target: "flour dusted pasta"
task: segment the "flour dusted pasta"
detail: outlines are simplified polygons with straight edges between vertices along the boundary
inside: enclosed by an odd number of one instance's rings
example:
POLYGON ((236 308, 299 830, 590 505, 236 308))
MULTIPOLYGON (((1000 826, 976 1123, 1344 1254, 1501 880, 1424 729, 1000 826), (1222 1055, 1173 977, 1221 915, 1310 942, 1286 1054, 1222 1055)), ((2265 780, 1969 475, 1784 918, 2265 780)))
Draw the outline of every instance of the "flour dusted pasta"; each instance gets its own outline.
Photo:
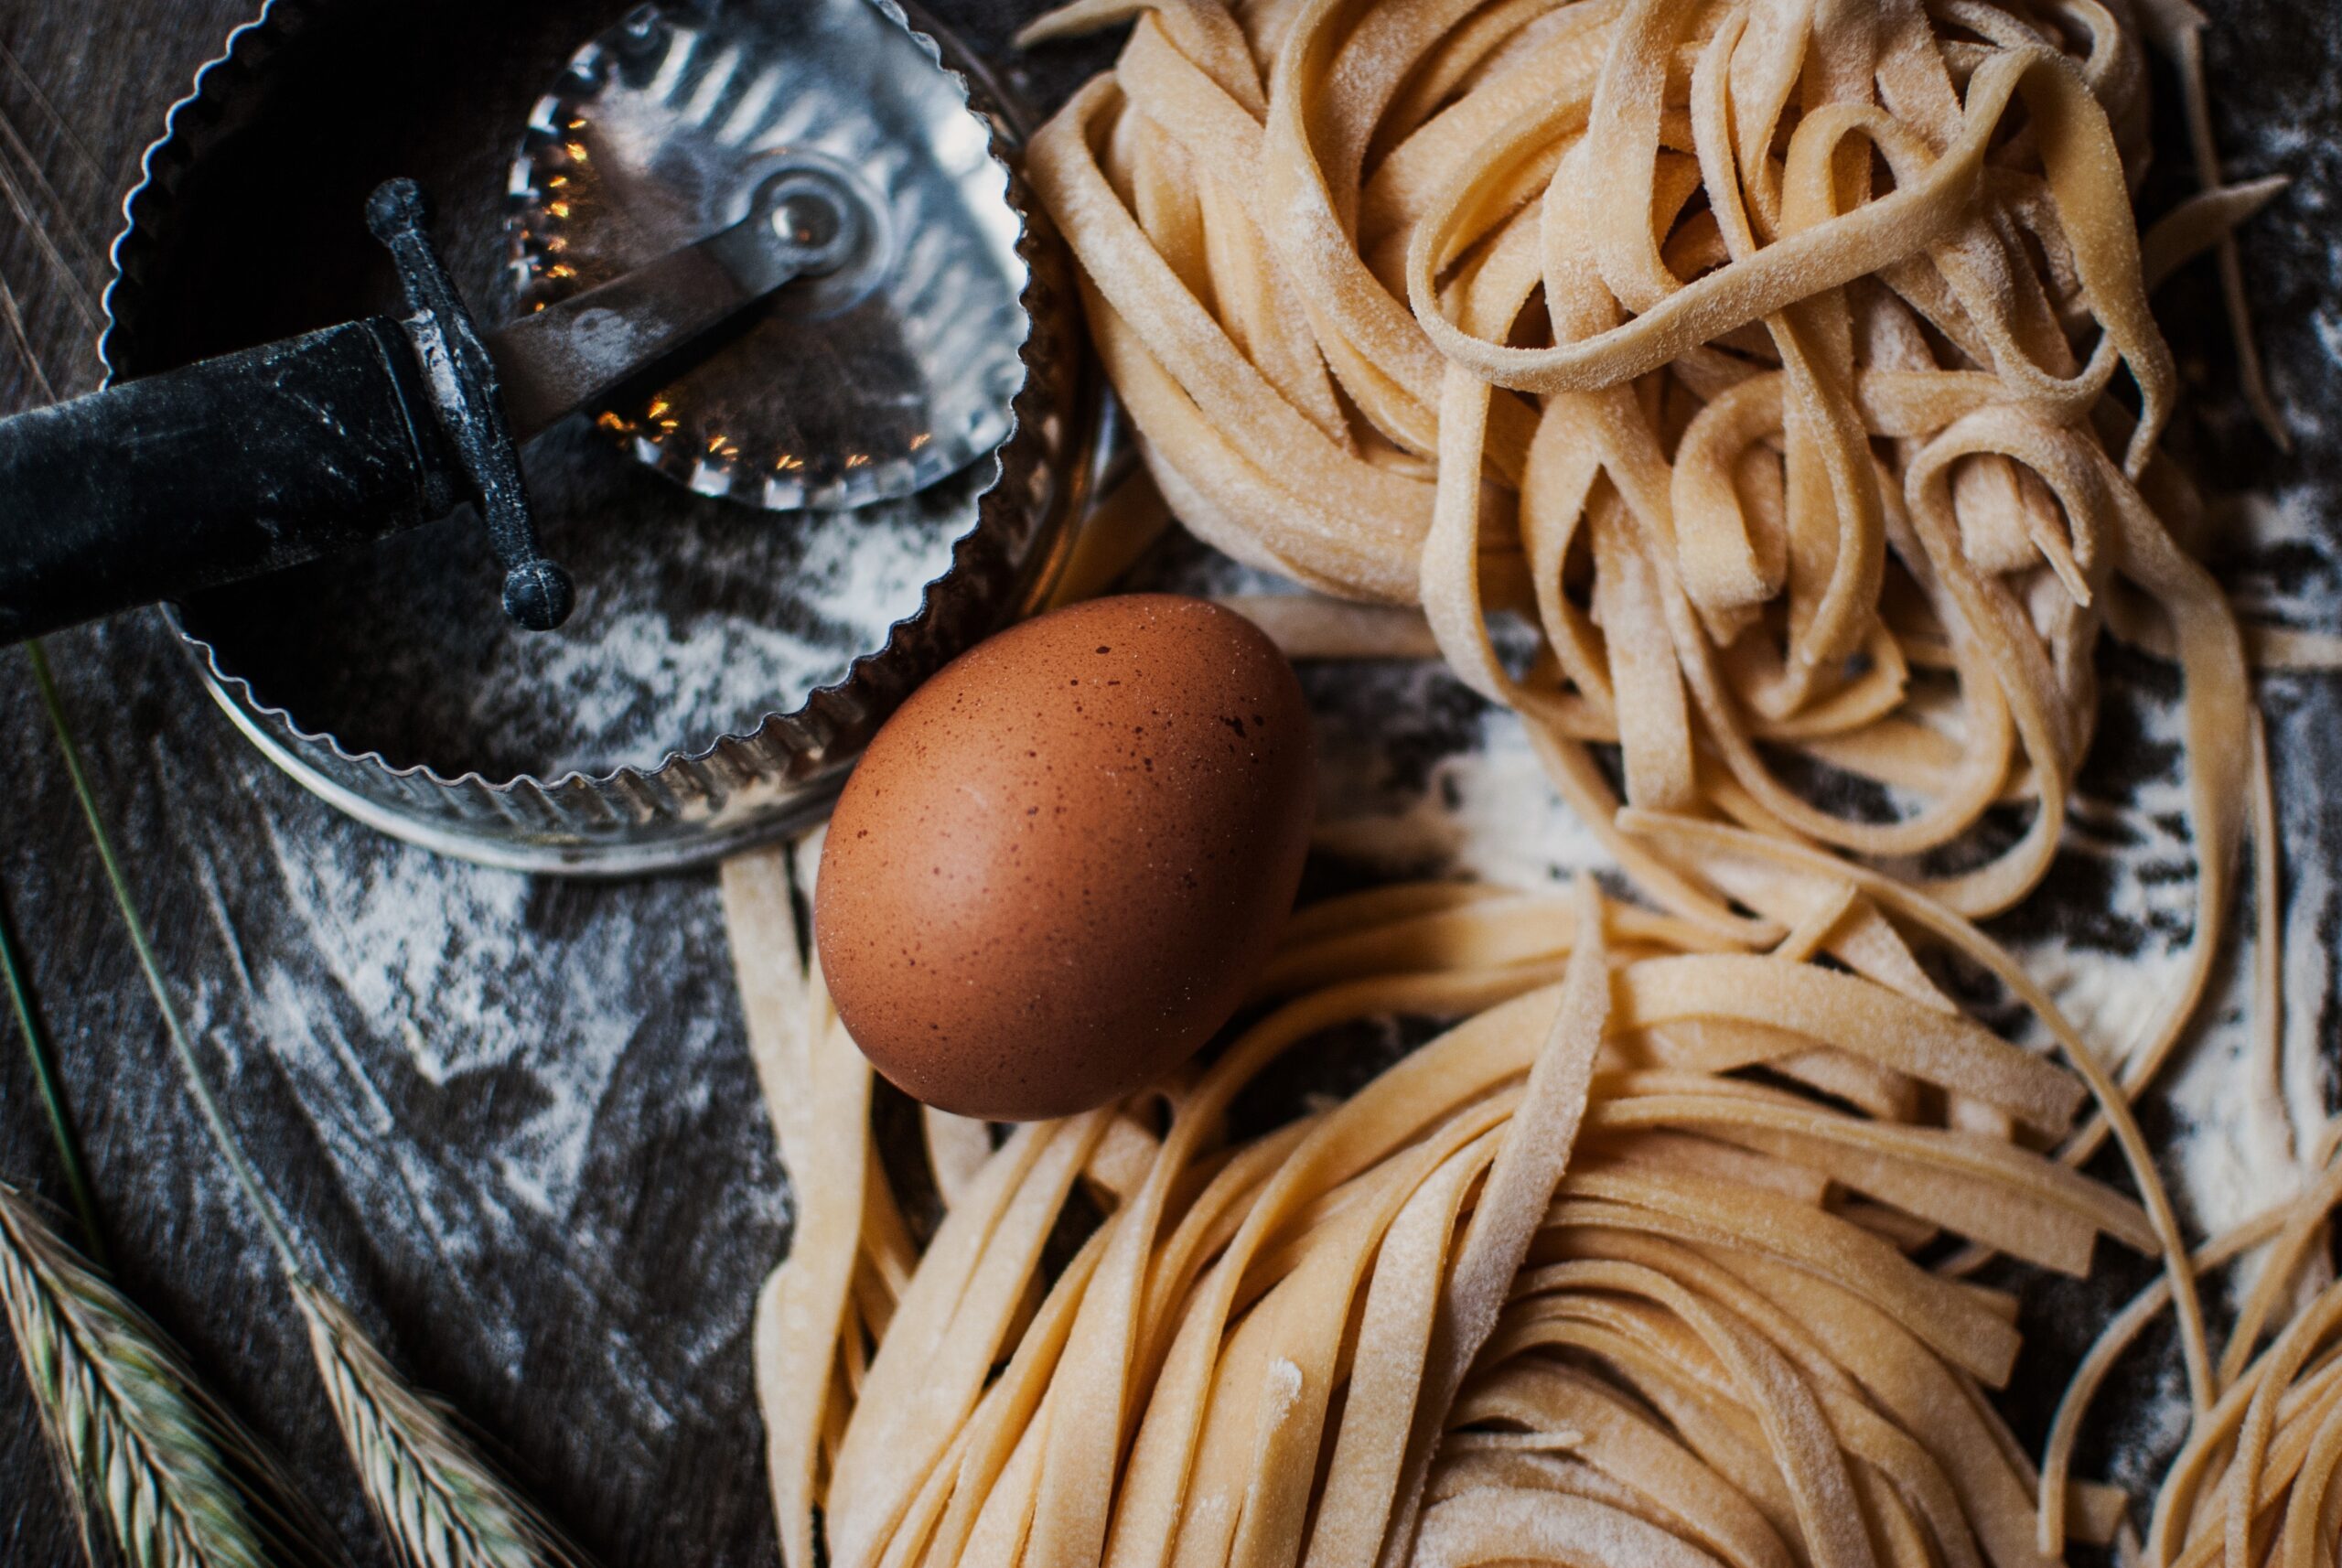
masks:
MULTIPOLYGON (((1350 605, 1249 607, 1299 653, 1439 652, 1475 690, 1519 711, 1549 775, 1649 902, 1434 882, 1374 889, 1297 914, 1237 1038, 1124 1104, 1006 1135, 930 1117, 923 1132, 944 1219, 915 1253, 869 1133, 870 1086, 811 973, 745 981, 760 1061, 794 1054, 776 1120, 800 1192, 798 1242, 758 1313, 758 1366, 785 1557, 846 1567, 1374 1568, 1531 1561, 1594 1568, 2018 1568, 2117 1530, 2122 1499, 2069 1477, 2072 1434, 2128 1333, 2170 1304, 2201 1425, 2153 1524, 2159 1563, 2209 1560, 2261 1563, 2269 1487, 2299 1475, 2315 1541, 2342 1455, 2333 1306, 2299 1320, 2250 1371, 2211 1353, 2189 1252, 2128 1102, 2173 1050, 2210 973, 2254 787, 2266 781, 2235 618, 2186 548, 2200 524, 2193 492, 2156 451, 2175 379, 2145 300, 2153 279, 2225 232, 2266 190, 2212 191, 2141 240, 2129 200, 2144 156, 2144 64, 2128 11, 2092 0, 1077 0, 1028 36, 1133 21, 1123 54, 1037 137, 1026 170, 1078 258, 1090 328, 1167 509, 1212 544, 1350 605), (2198 892, 2192 952, 2157 1028, 2110 1070, 2035 983, 1972 923, 2022 900, 2047 870, 2097 713, 2091 654, 2106 625, 2181 664, 2198 892), (2021 1344, 2011 1299, 1970 1281, 1987 1256, 2079 1275, 2104 1240, 2160 1255, 2165 1277, 2083 1369, 2038 1476, 1992 1407, 2021 1344), (1284 1055, 1363 1019, 1433 1019, 1445 1030, 1348 1095, 1247 1136, 1230 1111, 1284 1055), (1972 1022, 1928 979, 1924 947, 1980 965, 2040 1022, 2058 1058, 2021 1050, 1972 1022), (2135 1202, 2078 1169, 2110 1137, 2133 1174, 2135 1202), (1497 617, 1535 628, 1533 658, 1501 655, 1497 617)), ((779 861, 727 869, 736 940, 764 957, 797 951, 779 861)), ((1101 583, 1164 509, 1128 500, 1078 575, 1101 583)))
MULTIPOLYGON (((2143 159, 2143 68, 2136 28, 2096 0, 2046 5, 1542 0, 1413 5, 1324 0, 1136 5, 1082 0, 1037 27, 1035 37, 1137 15, 1126 50, 1036 139, 1028 168, 1080 261, 1092 329, 1161 490, 1188 526, 1228 552, 1337 596, 1421 604, 1438 646, 1466 682, 1524 714, 1570 802, 1606 833, 1621 801, 1585 747, 1616 744, 1626 805, 1721 819, 1869 860, 1971 918, 2010 907, 2045 874, 2096 712, 2090 651, 2108 612, 2161 639, 2186 669, 2192 814, 2201 869, 2197 940, 2165 1028, 2133 1048, 2134 1086, 2160 1068, 2202 987, 2223 920, 2247 795, 2245 661, 2225 598, 2171 536, 2196 502, 2154 447, 2175 394, 2170 357, 2146 307, 2147 274, 2217 240, 2266 189, 2217 193, 2159 229, 2143 259, 2128 194, 2143 159), (1487 634, 1489 616, 1509 611, 1539 629, 1536 661, 1509 668, 1487 634)), ((1610 837, 1648 896, 1725 929, 1725 899, 1610 837)))
MULTIPOLYGON (((1261 1018, 1215 1059, 1114 1109, 1017 1129, 968 1176, 908 1275, 886 1267, 894 1203, 867 1197, 785 1264, 765 1369, 784 1541, 811 1541, 817 1510, 833 1563, 1391 1564, 1529 1558, 1575 1563, 2036 1563, 2036 1484, 1989 1406, 2018 1348, 2010 1300, 1915 1262, 1957 1237, 2058 1272, 2085 1273, 2100 1239, 2171 1253, 2178 1234, 2148 1167, 2143 1208, 2026 1145, 2070 1128, 2089 1084, 1970 1023, 1928 980, 1886 909, 1829 857, 1774 862, 1763 836, 1686 837, 1678 849, 1765 912, 1736 944, 1690 920, 1601 897, 1435 883, 1380 889, 1305 910, 1262 983, 1261 1018), (1458 1021, 1348 1098, 1248 1140, 1229 1137, 1230 1106, 1281 1054, 1346 1023, 1395 1013, 1458 1021), (1047 1240, 1085 1203, 1099 1220, 1054 1277, 1042 1265, 1047 1240), (821 1313, 795 1311, 796 1277, 869 1282, 816 1298, 821 1313)), ((815 1098, 835 1137, 867 1137, 866 1080, 815 1098)), ((728 874, 736 910, 786 911, 775 866, 728 874)), ((1953 916, 1937 939, 2008 962, 1953 916)), ((2138 1134, 2111 1083, 2094 1074, 2130 1149, 2138 1134)), ((2104 1523, 2111 1511, 2085 1490, 2073 1517, 2104 1523)))

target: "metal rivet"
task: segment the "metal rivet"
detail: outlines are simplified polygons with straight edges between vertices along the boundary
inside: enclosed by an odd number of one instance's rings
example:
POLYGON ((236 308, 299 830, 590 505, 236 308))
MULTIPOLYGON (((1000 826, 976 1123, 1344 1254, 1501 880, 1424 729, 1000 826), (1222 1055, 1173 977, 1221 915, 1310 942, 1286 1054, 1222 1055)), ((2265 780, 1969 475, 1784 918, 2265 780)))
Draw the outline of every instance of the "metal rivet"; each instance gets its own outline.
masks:
POLYGON ((777 205, 770 220, 777 236, 792 244, 805 249, 818 249, 827 245, 837 235, 842 220, 838 209, 825 195, 809 188, 789 192, 777 205))

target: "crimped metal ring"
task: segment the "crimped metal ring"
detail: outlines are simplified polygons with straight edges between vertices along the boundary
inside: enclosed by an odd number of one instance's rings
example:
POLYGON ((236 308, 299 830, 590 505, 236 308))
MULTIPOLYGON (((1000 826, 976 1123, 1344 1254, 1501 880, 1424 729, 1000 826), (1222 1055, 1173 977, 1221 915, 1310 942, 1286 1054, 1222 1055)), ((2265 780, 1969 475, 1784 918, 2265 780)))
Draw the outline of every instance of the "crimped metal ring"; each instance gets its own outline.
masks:
MULTIPOLYGON (((395 764, 376 750, 353 750, 276 704, 189 626, 177 606, 164 607, 216 700, 262 751, 304 786, 360 822, 437 851, 502 868, 593 875, 631 875, 698 865, 818 819, 875 730, 912 689, 956 653, 1037 602, 1062 560, 1069 529, 1091 486, 1101 398, 1080 337, 1080 312, 1061 245, 1023 185, 1015 156, 1022 129, 986 71, 929 21, 891 0, 866 0, 960 86, 996 161, 1007 171, 1009 202, 1022 224, 1015 249, 1027 272, 1019 300, 1029 321, 1011 433, 989 459, 995 476, 976 504, 974 523, 952 545, 951 569, 926 587, 918 612, 894 625, 884 645, 854 660, 843 680, 812 692, 795 711, 768 713, 748 731, 680 745, 654 767, 502 779, 395 764)), ((334 5, 268 0, 256 18, 231 33, 220 56, 202 68, 142 161, 142 177, 124 199, 125 227, 114 244, 100 350, 109 383, 171 367, 141 343, 147 269, 164 255, 190 173, 247 119, 279 53, 304 35, 331 24, 334 5)))

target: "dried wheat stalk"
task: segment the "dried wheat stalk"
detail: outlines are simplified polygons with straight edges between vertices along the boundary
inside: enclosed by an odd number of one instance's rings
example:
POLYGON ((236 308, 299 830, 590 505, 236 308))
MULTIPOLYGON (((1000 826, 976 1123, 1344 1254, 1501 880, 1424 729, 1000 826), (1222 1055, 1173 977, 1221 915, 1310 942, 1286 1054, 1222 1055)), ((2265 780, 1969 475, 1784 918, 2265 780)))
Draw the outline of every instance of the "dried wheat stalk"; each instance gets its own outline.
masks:
POLYGON ((38 641, 27 645, 36 682, 57 735, 70 781, 190 1096, 237 1186, 258 1218, 306 1325, 315 1359, 361 1485, 397 1559, 406 1568, 564 1568, 575 1561, 529 1504, 478 1455, 444 1404, 408 1384, 343 1306, 314 1279, 285 1217, 256 1174, 225 1117, 168 987, 102 814, 43 651, 38 641))
POLYGON ((369 1501, 403 1568, 559 1568, 575 1561, 539 1516, 483 1460, 446 1405, 405 1382, 339 1302, 308 1280, 295 1277, 291 1288, 307 1326, 316 1360, 369 1501))
POLYGON ((314 1528, 271 1455, 202 1389, 180 1352, 155 1324, 55 1234, 27 1195, 0 1182, 0 1293, 41 1421, 63 1471, 88 1543, 93 1514, 130 1568, 267 1568, 288 1545, 314 1555, 314 1528))

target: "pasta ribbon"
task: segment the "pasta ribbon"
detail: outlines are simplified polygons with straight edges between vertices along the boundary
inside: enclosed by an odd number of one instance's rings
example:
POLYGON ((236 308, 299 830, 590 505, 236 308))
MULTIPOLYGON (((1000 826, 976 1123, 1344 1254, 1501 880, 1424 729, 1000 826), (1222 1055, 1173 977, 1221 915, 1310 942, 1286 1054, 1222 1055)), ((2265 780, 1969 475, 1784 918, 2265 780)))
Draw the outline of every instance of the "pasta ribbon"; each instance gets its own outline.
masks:
MULTIPOLYGON (((2137 1249, 2177 1244, 2150 1167, 2154 1215, 2009 1132, 2065 1133, 2089 1091, 2083 1080, 1974 1026, 1939 995, 1878 903, 1823 868, 1737 879, 1758 907, 1810 906, 1807 938, 1727 944, 1699 925, 1577 889, 1537 895, 1434 883, 1379 889, 1315 907, 1296 919, 1241 1031, 1214 1058, 1113 1109, 1017 1129, 960 1183, 884 1324, 791 1321, 779 1365, 811 1373, 869 1350, 867 1365, 830 1388, 845 1410, 816 1489, 776 1468, 785 1543, 824 1534, 839 1567, 1100 1563, 1121 1568, 1364 1568, 1500 1559, 1586 1565, 2037 1564, 2038 1488, 1980 1391, 2006 1380, 2019 1344, 2011 1301, 1923 1266, 1959 1240, 2082 1273, 2101 1236, 2137 1249), (1338 1102, 1239 1137, 1239 1109, 1289 1052, 1337 1048, 1345 1027, 1396 1013, 1448 1026, 1338 1102), (1051 1274, 1043 1245, 1085 1205, 1097 1217, 1071 1261, 1051 1274), (1967 1104, 1999 1108, 1998 1133, 1959 1124, 1967 1104)), ((935 1142, 937 1174, 963 1153, 935 1142)))

